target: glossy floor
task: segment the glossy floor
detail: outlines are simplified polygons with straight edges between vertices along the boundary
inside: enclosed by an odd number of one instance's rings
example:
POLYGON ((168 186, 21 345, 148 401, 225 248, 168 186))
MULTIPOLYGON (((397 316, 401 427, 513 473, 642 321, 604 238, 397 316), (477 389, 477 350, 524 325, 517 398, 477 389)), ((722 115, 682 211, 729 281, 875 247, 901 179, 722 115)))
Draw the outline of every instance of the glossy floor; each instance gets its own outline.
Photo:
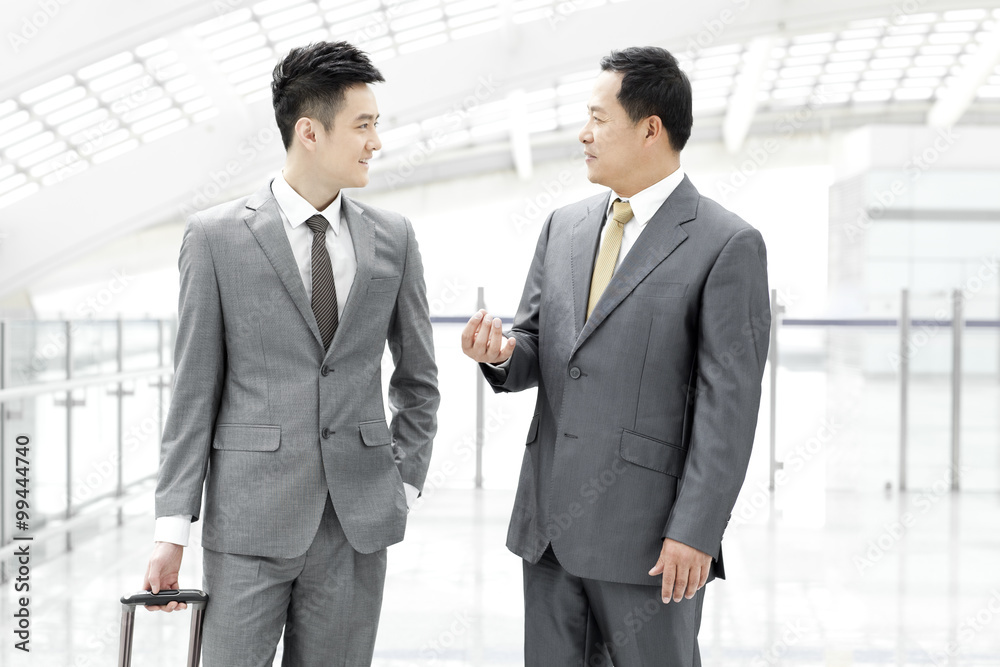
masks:
MULTIPOLYGON (((899 493, 898 385, 894 377, 867 377, 855 368, 790 363, 779 371, 778 457, 785 465, 773 495, 767 491, 769 410, 767 385, 750 469, 724 540, 728 580, 709 584, 700 639, 705 666, 827 666, 871 665, 1000 666, 1000 385, 994 375, 966 377, 962 397, 961 493, 951 493, 950 395, 947 377, 914 378, 910 392, 908 492, 899 493)), ((425 494, 411 513, 405 542, 390 548, 385 598, 375 655, 377 667, 440 666, 516 666, 522 664, 521 563, 503 545, 533 395, 486 396, 484 471, 487 489, 474 492, 474 369, 463 359, 441 350, 442 417, 425 494)), ((72 553, 62 553, 62 537, 31 548, 56 554, 32 563, 30 587, 31 653, 14 649, 13 620, 18 596, 10 579, 0 588, 0 665, 91 666, 116 664, 122 593, 138 590, 151 547, 153 496, 147 494, 124 507, 120 527, 113 512, 76 534, 72 553)), ((163 667, 184 664, 189 615, 152 615, 140 610, 136 618, 134 666, 163 667)), ((182 568, 182 586, 201 587, 200 554, 190 548, 182 568)))
MULTIPOLYGON (((728 581, 710 583, 700 639, 705 665, 959 665, 1000 665, 1000 499, 994 494, 955 494, 932 488, 903 495, 827 492, 814 525, 780 515, 770 502, 744 497, 752 510, 726 534, 728 581)), ((522 631, 520 561, 502 547, 512 498, 510 491, 442 489, 429 494, 412 513, 406 541, 390 549, 385 599, 374 664, 383 667, 418 665, 521 665, 522 631)), ((148 513, 126 513, 123 527, 110 525, 66 555, 58 556, 31 569, 31 653, 17 652, 9 629, 0 651, 3 665, 115 665, 119 624, 118 594, 137 589, 149 550, 148 513)), ((135 621, 135 666, 183 665, 187 634, 188 614, 152 615, 140 610, 135 621)), ((188 556, 182 569, 182 586, 200 587, 200 559, 188 556)), ((15 609, 12 581, 4 584, 0 612, 8 629, 15 609)))

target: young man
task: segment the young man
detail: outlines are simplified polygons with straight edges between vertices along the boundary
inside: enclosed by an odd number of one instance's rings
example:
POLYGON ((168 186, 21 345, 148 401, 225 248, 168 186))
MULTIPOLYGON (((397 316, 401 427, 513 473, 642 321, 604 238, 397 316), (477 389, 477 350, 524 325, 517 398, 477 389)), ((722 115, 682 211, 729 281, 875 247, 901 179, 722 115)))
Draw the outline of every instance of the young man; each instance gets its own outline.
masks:
POLYGON ((422 265, 411 223, 405 217, 348 199, 341 190, 368 184, 368 161, 381 146, 375 128, 379 113, 370 84, 384 80, 365 54, 340 41, 293 49, 274 70, 272 88, 276 121, 288 155, 282 173, 253 194, 195 214, 187 221, 179 261, 181 283, 173 397, 163 437, 156 501, 156 543, 142 586, 153 591, 178 587, 178 572, 191 521, 199 519, 204 491, 204 587, 211 597, 204 621, 205 667, 269 666, 284 627, 284 666, 370 665, 386 571, 386 547, 403 539, 407 509, 425 482, 439 399, 422 265), (386 425, 379 369, 386 340, 396 366, 388 385, 395 416, 386 425))
POLYGON ((538 399, 531 425, 506 545, 523 559, 525 602, 525 665, 531 667, 614 665, 618 667, 700 666, 697 639, 706 580, 724 575, 720 542, 746 471, 754 434, 770 325, 765 250, 761 235, 741 219, 700 195, 680 167, 680 155, 692 127, 691 85, 671 54, 660 48, 628 48, 605 57, 588 105, 589 117, 580 134, 589 179, 612 190, 554 211, 544 223, 510 337, 501 334, 501 322, 481 311, 471 318, 461 337, 464 352, 479 363, 495 391, 518 391, 538 385, 538 399))

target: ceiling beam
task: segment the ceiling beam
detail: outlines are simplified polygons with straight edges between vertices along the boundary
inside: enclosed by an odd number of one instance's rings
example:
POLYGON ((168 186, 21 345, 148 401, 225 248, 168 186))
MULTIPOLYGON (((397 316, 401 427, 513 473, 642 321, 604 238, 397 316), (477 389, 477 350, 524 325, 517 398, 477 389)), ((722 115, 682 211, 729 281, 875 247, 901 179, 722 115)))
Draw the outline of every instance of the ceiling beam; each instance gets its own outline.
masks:
POLYGON ((978 89, 984 84, 1000 62, 1000 21, 994 21, 993 28, 979 45, 978 50, 940 97, 928 113, 927 124, 933 127, 950 127, 956 124, 966 112, 976 97, 978 89))
POLYGON ((509 108, 509 126, 510 145, 516 171, 521 180, 527 180, 531 178, 533 171, 533 162, 527 115, 526 95, 523 89, 517 89, 506 97, 509 108))
POLYGON ((758 105, 758 93, 763 76, 767 68, 774 41, 773 36, 764 36, 753 39, 744 55, 742 67, 737 77, 722 128, 725 146, 732 155, 740 151, 753 121, 758 105))

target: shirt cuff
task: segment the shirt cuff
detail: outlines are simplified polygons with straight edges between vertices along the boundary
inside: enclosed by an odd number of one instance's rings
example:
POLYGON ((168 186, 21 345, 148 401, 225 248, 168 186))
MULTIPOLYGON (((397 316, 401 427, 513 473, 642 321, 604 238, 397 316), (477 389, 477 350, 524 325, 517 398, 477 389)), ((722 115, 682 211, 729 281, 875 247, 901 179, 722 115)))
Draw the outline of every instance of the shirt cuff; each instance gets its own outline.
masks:
POLYGON ((420 492, 416 487, 408 483, 404 482, 404 489, 408 511, 412 507, 418 496, 419 496, 420 492))
POLYGON ((154 541, 161 542, 167 542, 186 547, 189 541, 191 522, 191 515, 173 515, 159 517, 155 518, 154 541))
POLYGON ((499 364, 486 364, 494 368, 501 369, 507 369, 510 363, 512 357, 508 357, 505 361, 499 364))

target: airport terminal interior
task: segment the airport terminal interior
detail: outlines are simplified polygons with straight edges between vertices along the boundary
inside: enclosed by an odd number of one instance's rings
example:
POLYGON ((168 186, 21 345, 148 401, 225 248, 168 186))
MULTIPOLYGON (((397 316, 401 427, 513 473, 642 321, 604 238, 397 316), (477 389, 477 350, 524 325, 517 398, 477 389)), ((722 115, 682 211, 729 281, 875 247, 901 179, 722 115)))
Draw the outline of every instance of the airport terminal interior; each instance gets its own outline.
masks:
MULTIPOLYGON (((0 665, 89 666, 113 664, 118 654, 123 595, 139 590, 153 544, 154 499, 161 433, 171 404, 179 291, 178 251, 190 214, 252 193, 280 173, 286 157, 271 105, 271 69, 292 48, 323 40, 346 40, 367 52, 386 79, 375 86, 382 146, 371 162, 370 183, 349 196, 410 218, 423 260, 442 403, 427 482, 408 515, 405 540, 390 547, 374 666, 523 666, 522 561, 504 546, 536 390, 495 395, 460 346, 462 326, 480 306, 510 327, 543 224, 551 210, 607 190, 588 180, 579 136, 602 56, 628 46, 658 46, 673 52, 692 83, 694 126, 680 163, 696 189, 758 228, 766 243, 772 326, 750 467, 725 534, 726 579, 708 583, 699 638, 703 665, 716 667, 893 665, 1000 666, 1000 3, 988 0, 717 0, 198 0, 13 0, 4 4, 0 39, 0 665)), ((137 611, 133 649, 135 665, 182 665, 187 655, 190 610, 166 615, 137 611)), ((196 521, 179 576, 183 588, 202 587, 201 523, 196 521)), ((382 363, 383 385, 394 369, 388 349, 382 363)))

